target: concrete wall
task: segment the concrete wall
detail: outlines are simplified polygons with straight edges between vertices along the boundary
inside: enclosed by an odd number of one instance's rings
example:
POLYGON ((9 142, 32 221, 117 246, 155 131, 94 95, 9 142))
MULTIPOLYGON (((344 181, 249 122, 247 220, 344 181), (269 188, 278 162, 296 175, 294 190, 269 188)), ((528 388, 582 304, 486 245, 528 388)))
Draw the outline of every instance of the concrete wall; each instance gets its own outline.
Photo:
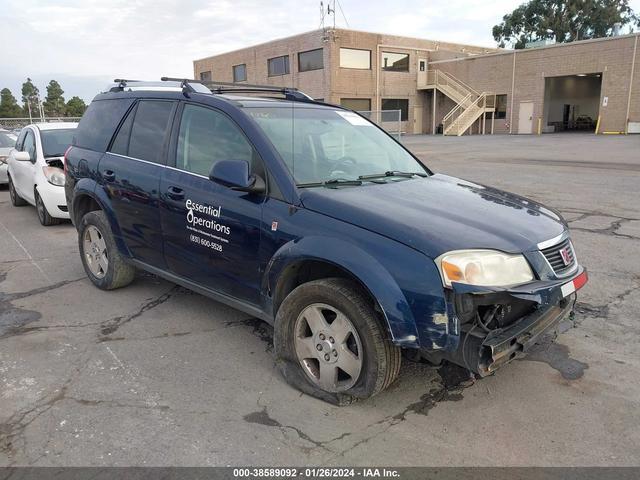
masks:
MULTIPOLYGON (((601 131, 624 131, 626 122, 626 111, 629 98, 629 87, 634 45, 638 35, 594 40, 506 53, 494 54, 458 60, 436 62, 431 66, 452 74, 478 90, 487 90, 509 94, 508 101, 507 121, 511 121, 513 133, 518 132, 518 115, 520 102, 534 101, 534 120, 544 117, 544 104, 545 78, 550 77, 574 75, 580 73, 591 73, 602 72, 602 92, 599 101, 601 106, 603 97, 608 97, 608 106, 600 108, 601 120, 601 131), (511 96, 511 84, 512 80, 515 85, 511 96)), ((636 92, 640 85, 636 65, 631 101, 632 108, 630 116, 632 120, 640 116, 640 95, 636 92)), ((636 63, 640 62, 636 51, 636 63)))
MULTIPOLYGON (((254 83, 297 87, 314 97, 339 104, 341 98, 369 98, 373 110, 379 110, 382 98, 406 98, 409 102, 409 119, 401 126, 405 132, 412 133, 419 129, 423 132, 432 132, 432 94, 417 90, 418 61, 422 58, 428 59, 428 69, 442 69, 478 90, 507 95, 507 119, 495 119, 494 133, 518 132, 518 115, 521 102, 534 102, 532 133, 536 131, 537 119, 545 117, 545 78, 602 72, 602 94, 597 103, 601 106, 603 97, 608 97, 608 106, 600 108, 602 131, 625 131, 630 82, 632 91, 629 115, 631 121, 640 122, 640 46, 636 51, 635 75, 631 78, 634 46, 639 35, 633 35, 516 51, 506 51, 465 45, 343 29, 326 31, 319 30, 274 41, 229 53, 194 61, 194 72, 197 79, 202 71, 211 71, 214 80, 232 81, 232 65, 247 63, 247 83, 254 83), (368 70, 340 68, 340 47, 371 50, 372 69, 368 70), (389 72, 378 70, 379 54, 385 51, 410 54, 409 72, 389 72), (324 69, 298 73, 297 52, 324 47, 324 69), (277 77, 267 77, 267 59, 286 54, 290 56, 290 74, 277 77)), ((437 97, 436 126, 453 106, 453 102, 438 93, 437 97)))
POLYGON ((422 131, 427 131, 431 124, 427 122, 424 100, 425 94, 417 90, 417 72, 419 58, 429 61, 433 58, 446 59, 463 57, 497 51, 497 49, 351 30, 337 29, 325 32, 320 30, 277 40, 245 49, 194 61, 194 78, 200 78, 200 72, 211 71, 213 80, 232 82, 232 66, 243 63, 247 64, 247 83, 252 83, 296 87, 315 98, 322 98, 326 101, 339 104, 341 98, 370 98, 372 110, 380 110, 382 98, 409 99, 409 118, 401 125, 402 131, 412 133, 422 119, 422 131), (371 50, 371 70, 360 70, 340 67, 340 47, 371 50), (385 51, 410 54, 409 72, 397 72, 377 71, 380 55, 385 51), (324 69, 308 72, 298 72, 297 52, 324 47, 324 69), (290 57, 290 74, 277 77, 267 77, 267 59, 286 54, 290 57))
POLYGON ((367 98, 371 100, 372 110, 381 110, 382 98, 407 99, 409 103, 408 121, 403 121, 401 127, 404 132, 411 133, 417 128, 422 132, 430 131, 429 114, 424 111, 427 107, 425 93, 417 90, 418 63, 421 58, 429 62, 434 54, 441 58, 455 58, 472 54, 479 54, 496 50, 451 43, 350 30, 336 29, 334 39, 330 44, 332 64, 331 73, 331 101, 338 104, 341 98, 367 98), (361 70, 340 67, 340 48, 350 48, 371 50, 371 70, 361 70), (409 72, 394 72, 378 70, 382 52, 409 53, 409 72))
POLYGON ((323 32, 319 30, 282 39, 231 52, 194 61, 194 72, 196 80, 200 78, 200 73, 204 71, 211 71, 213 80, 228 82, 233 82, 232 66, 245 63, 247 66, 247 83, 266 85, 285 86, 299 88, 314 98, 322 98, 326 99, 330 97, 329 82, 330 50, 323 40, 323 32), (302 72, 298 72, 298 53, 310 50, 324 48, 324 69, 302 72), (290 74, 285 75, 268 77, 267 59, 283 55, 289 55, 290 74))

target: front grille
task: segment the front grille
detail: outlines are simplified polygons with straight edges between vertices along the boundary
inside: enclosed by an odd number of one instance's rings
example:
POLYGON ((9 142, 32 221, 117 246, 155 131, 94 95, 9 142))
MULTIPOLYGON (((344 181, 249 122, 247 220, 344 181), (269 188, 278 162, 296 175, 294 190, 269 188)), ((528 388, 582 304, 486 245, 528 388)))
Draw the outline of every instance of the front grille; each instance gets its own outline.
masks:
POLYGON ((66 212, 68 212, 68 208, 67 205, 58 205, 58 207, 61 211, 66 212))
POLYGON ((576 263, 574 250, 569 238, 566 238, 565 240, 551 247, 541 250, 542 254, 543 254, 553 270, 555 274, 560 276, 572 270, 576 263), (567 265, 561 253, 562 249, 565 249, 569 261, 567 265))

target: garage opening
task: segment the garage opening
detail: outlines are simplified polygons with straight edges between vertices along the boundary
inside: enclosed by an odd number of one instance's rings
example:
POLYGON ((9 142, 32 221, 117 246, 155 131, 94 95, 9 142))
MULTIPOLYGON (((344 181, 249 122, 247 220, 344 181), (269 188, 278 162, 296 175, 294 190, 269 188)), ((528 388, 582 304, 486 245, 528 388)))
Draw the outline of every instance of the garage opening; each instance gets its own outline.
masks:
POLYGON ((545 78, 545 94, 543 120, 543 133, 576 131, 594 132, 599 112, 602 77, 602 73, 586 73, 567 76, 545 78))

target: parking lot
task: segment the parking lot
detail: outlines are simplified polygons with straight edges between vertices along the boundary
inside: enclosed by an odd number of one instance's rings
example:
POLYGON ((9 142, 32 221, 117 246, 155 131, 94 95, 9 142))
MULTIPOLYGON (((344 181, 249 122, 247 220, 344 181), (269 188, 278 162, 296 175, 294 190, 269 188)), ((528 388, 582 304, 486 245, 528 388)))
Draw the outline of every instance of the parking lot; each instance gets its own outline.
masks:
POLYGON ((557 208, 570 222, 578 257, 590 272, 590 283, 580 292, 575 320, 555 344, 543 343, 529 356, 474 384, 459 384, 459 371, 405 361, 399 380, 383 393, 366 402, 340 408, 309 397, 288 386, 275 368, 271 345, 271 328, 258 320, 145 273, 129 287, 111 292, 98 291, 86 278, 77 251, 77 234, 71 223, 45 228, 39 225, 34 207, 12 208, 6 188, 0 190, 0 465, 393 465, 582 465, 637 465, 640 454, 640 142, 640 136, 564 135, 532 136, 405 137, 404 143, 434 170, 519 193, 557 208))

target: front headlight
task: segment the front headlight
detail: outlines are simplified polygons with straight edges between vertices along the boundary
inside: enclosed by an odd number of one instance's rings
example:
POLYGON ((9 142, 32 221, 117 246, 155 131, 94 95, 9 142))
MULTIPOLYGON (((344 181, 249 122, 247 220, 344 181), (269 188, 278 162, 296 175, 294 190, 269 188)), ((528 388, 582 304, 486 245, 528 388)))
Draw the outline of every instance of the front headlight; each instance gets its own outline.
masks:
POLYGON ((56 186, 65 186, 65 175, 63 170, 57 167, 45 166, 43 169, 44 174, 48 182, 56 186))
POLYGON ((446 253, 440 256, 436 260, 444 285, 450 287, 453 282, 479 286, 498 287, 522 284, 533 280, 534 276, 532 270, 522 254, 509 254, 492 250, 460 250, 446 253))

